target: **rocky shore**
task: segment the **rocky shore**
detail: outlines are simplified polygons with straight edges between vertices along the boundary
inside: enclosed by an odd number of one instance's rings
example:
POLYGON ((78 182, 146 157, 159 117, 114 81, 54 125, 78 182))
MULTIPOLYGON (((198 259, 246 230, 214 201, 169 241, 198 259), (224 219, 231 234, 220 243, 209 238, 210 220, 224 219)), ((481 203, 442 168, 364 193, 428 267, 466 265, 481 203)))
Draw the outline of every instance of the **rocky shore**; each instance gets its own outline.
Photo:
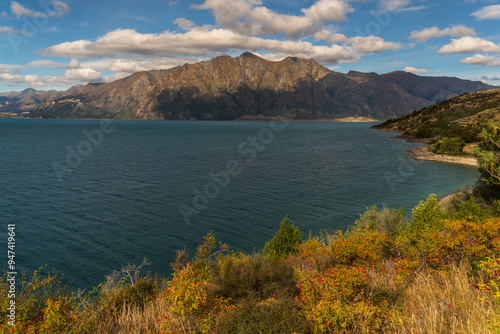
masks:
POLYGON ((479 167, 479 165, 476 158, 472 157, 467 157, 453 156, 438 154, 431 152, 430 149, 431 145, 425 145, 423 146, 415 147, 411 149, 407 150, 407 151, 412 153, 412 158, 419 160, 439 161, 442 162, 453 163, 467 165, 475 167, 479 167))

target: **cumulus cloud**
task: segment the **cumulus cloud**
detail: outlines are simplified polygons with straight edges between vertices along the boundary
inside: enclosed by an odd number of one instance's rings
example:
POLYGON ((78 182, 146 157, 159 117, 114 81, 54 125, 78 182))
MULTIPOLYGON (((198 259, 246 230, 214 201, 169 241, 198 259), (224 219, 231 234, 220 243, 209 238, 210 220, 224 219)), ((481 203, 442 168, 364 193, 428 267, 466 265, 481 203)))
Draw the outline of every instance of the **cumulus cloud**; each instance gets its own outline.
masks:
POLYGON ((500 5, 490 5, 492 6, 487 6, 471 14, 473 16, 480 20, 496 19, 500 19, 500 5))
POLYGON ((35 17, 41 18, 61 16, 67 15, 70 11, 69 6, 65 3, 57 0, 50 2, 38 2, 38 3, 43 11, 38 11, 26 8, 22 5, 16 1, 11 1, 11 10, 14 15, 18 18, 22 16, 35 17))
POLYGON ((333 32, 324 29, 314 35, 316 40, 324 40, 329 43, 333 44, 338 43, 350 44, 355 51, 366 54, 375 53, 379 53, 388 50, 398 50, 403 46, 399 43, 389 42, 384 41, 383 38, 376 36, 366 36, 368 37, 358 36, 349 38, 345 35, 333 32))
POLYGON ((288 38, 293 39, 309 36, 322 29, 325 24, 334 22, 347 20, 346 14, 353 12, 353 10, 349 5, 347 0, 320 0, 315 3, 309 8, 302 9, 303 15, 298 16, 281 14, 262 6, 261 0, 206 0, 202 5, 194 5, 193 8, 213 11, 217 25, 241 34, 246 34, 255 36, 276 35, 285 34, 288 38))
POLYGON ((37 60, 22 65, 0 64, 0 74, 6 74, 0 77, 0 86, 9 86, 44 87, 64 87, 91 82, 111 82, 125 77, 139 71, 145 71, 157 69, 167 69, 187 63, 193 63, 200 60, 192 57, 177 57, 173 58, 157 57, 134 57, 134 59, 108 59, 85 61, 80 62, 78 59, 72 59, 69 63, 50 61, 52 60, 37 60), (25 70, 37 69, 35 68, 51 68, 65 70, 61 76, 33 76, 20 74, 25 70), (102 74, 102 72, 114 72, 109 75, 102 74))
POLYGON ((131 74, 123 73, 119 73, 109 76, 104 76, 92 69, 86 68, 80 69, 71 69, 65 72, 64 76, 52 76, 30 75, 25 75, 6 73, 0 73, 0 86, 21 86, 37 88, 48 87, 67 87, 80 84, 84 84, 90 82, 109 82, 120 79, 131 74))
POLYGON ((489 52, 496 53, 500 53, 500 46, 490 41, 481 38, 468 36, 457 39, 452 39, 451 43, 442 47, 438 52, 439 54, 462 53, 489 52))
POLYGON ((364 37, 358 36, 356 37, 348 38, 347 43, 351 44, 354 49, 359 52, 367 54, 370 53, 379 53, 383 51, 390 50, 394 51, 398 50, 402 47, 400 43, 388 42, 384 41, 381 37, 376 36, 372 36, 364 37))
POLYGON ((478 54, 475 55, 461 60, 461 63, 468 64, 479 65, 477 66, 495 67, 500 66, 500 58, 488 55, 478 54))
POLYGON ((183 18, 179 18, 173 21, 173 23, 177 25, 180 28, 184 30, 188 30, 191 28, 195 26, 195 24, 193 21, 183 18))
POLYGON ((404 68, 404 71, 407 72, 415 74, 420 74, 429 73, 432 71, 424 69, 420 69, 409 66, 408 66, 404 68))
POLYGON ((75 81, 96 81, 102 79, 102 77, 101 73, 94 70, 95 69, 87 68, 79 68, 77 69, 71 69, 67 70, 63 76, 64 79, 75 81))
POLYGON ((476 36, 476 32, 473 28, 469 28, 464 25, 452 25, 452 26, 444 29, 440 29, 436 26, 428 28, 418 31, 412 31, 410 34, 410 38, 415 40, 419 42, 424 42, 432 38, 445 37, 449 36, 453 37, 476 36))
POLYGON ((165 32, 158 34, 142 34, 132 29, 118 29, 108 33, 94 41, 82 40, 55 45, 40 51, 41 55, 50 56, 81 58, 116 58, 120 55, 128 55, 157 56, 172 57, 190 55, 196 57, 209 57, 219 54, 223 54, 237 50, 263 51, 267 53, 275 53, 307 58, 314 58, 329 65, 337 64, 342 61, 357 61, 358 56, 352 47, 335 45, 329 46, 317 46, 305 41, 286 41, 248 36, 224 29, 212 29, 196 28, 184 33, 165 32))

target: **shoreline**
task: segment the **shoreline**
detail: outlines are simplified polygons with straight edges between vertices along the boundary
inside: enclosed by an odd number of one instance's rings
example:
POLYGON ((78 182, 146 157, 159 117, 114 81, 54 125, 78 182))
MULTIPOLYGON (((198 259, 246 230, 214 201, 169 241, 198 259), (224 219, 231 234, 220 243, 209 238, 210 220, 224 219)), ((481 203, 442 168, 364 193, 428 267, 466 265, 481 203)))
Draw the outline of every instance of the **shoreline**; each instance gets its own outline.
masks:
POLYGON ((411 158, 418 160, 422 160, 443 162, 466 165, 478 168, 479 164, 476 158, 472 157, 467 157, 453 156, 438 154, 431 152, 430 149, 431 145, 427 144, 427 145, 416 147, 406 150, 408 152, 412 153, 411 158))
MULTIPOLYGON (((57 120, 100 120, 104 119, 109 120, 120 120, 143 121, 185 121, 190 122, 194 121, 205 122, 221 122, 244 121, 278 121, 283 120, 295 122, 331 122, 354 123, 358 122, 361 123, 371 123, 380 122, 382 120, 368 117, 347 117, 328 119, 330 118, 306 119, 298 119, 286 117, 276 116, 245 116, 236 119, 228 120, 217 120, 207 119, 199 120, 177 119, 141 119, 99 118, 61 118, 57 120)), ((0 119, 37 119, 52 120, 58 118, 41 118, 19 117, 0 117, 0 119)))
POLYGON ((358 122, 368 123, 377 122, 381 122, 381 120, 369 117, 352 117, 354 116, 335 118, 328 118, 306 119, 299 119, 288 117, 277 116, 251 115, 247 115, 234 120, 235 121, 265 121, 280 120, 284 120, 298 122, 347 122, 351 123, 358 122))
POLYGON ((406 152, 412 153, 411 158, 418 160, 434 161, 441 162, 458 164, 465 165, 478 168, 479 164, 476 158, 472 156, 467 157, 446 155, 441 154, 437 154, 430 151, 431 145, 431 139, 427 138, 416 138, 412 136, 406 135, 398 131, 384 129, 380 129, 374 128, 380 131, 392 133, 400 133, 393 138, 405 139, 408 142, 422 143, 426 145, 414 147, 406 150, 406 152))

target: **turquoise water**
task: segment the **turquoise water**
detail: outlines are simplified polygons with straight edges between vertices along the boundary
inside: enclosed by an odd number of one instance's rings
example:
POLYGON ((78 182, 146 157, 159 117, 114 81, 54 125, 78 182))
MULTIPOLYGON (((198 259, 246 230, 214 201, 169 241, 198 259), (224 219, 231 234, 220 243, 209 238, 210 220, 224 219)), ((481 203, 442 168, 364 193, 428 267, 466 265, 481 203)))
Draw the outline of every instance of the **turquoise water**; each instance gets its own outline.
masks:
MULTIPOLYGON (((63 274, 77 288, 87 288, 104 280, 104 276, 129 263, 139 265, 145 256, 153 263, 148 270, 167 276, 176 249, 186 248, 192 252, 209 230, 237 250, 248 252, 259 250, 275 233, 281 221, 287 214, 306 235, 311 231, 344 229, 353 223, 360 213, 373 204, 404 208, 408 212, 431 192, 441 196, 461 187, 474 184, 479 172, 470 167, 443 163, 411 160, 405 150, 417 145, 393 138, 391 134, 370 129, 372 123, 282 122, 221 122, 50 120, 5 120, 0 120, 0 208, 2 225, 16 224, 16 269, 33 270, 45 264, 63 274)), ((0 243, 2 253, 7 251, 7 232, 0 243)))

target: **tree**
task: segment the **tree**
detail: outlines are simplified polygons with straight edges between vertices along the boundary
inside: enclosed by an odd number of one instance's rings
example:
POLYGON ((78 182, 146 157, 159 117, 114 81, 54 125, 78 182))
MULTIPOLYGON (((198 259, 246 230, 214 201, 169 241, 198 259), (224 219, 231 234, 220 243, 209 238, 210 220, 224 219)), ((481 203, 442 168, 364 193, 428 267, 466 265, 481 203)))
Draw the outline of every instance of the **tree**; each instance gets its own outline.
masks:
POLYGON ((296 246, 300 244, 304 235, 301 232, 287 216, 281 221, 280 228, 274 237, 264 245, 263 254, 277 259, 282 258, 288 257, 287 256, 296 252, 296 246))
POLYGON ((445 217, 445 213, 443 211, 435 194, 428 195, 427 201, 421 201, 412 211, 412 217, 410 226, 410 230, 419 234, 425 231, 439 227, 445 217))
POLYGON ((481 173, 481 180, 488 186, 500 186, 500 130, 499 132, 500 122, 495 122, 497 123, 490 122, 488 128, 483 129, 479 146, 474 150, 479 163, 479 169, 481 173))

